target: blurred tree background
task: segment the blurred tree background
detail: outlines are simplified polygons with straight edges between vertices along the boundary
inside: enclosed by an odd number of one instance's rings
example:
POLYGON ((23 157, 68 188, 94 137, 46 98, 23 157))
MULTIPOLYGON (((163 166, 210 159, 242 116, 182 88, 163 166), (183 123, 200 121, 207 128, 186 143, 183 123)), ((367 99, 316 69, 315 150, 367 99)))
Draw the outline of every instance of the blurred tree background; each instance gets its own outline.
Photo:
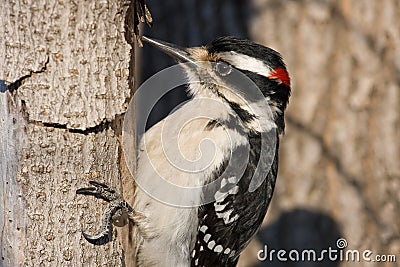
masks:
MULTIPOLYGON (((279 177, 274 197, 265 222, 257 238, 249 247, 240 260, 240 266, 397 266, 396 263, 367 262, 284 262, 258 262, 257 251, 267 244, 270 249, 314 249, 336 248, 336 240, 341 236, 348 241, 347 249, 371 249, 373 258, 376 254, 394 254, 400 262, 400 164, 400 2, 396 0, 374 1, 334 0, 252 0, 218 0, 167 0, 161 1, 149 0, 148 4, 154 19, 154 27, 145 31, 148 36, 185 46, 195 46, 204 44, 219 36, 230 35, 245 37, 275 49, 283 55, 292 78, 292 95, 286 117, 287 128, 282 140, 279 177)), ((145 46, 140 50, 142 59, 139 77, 143 80, 174 62, 156 50, 145 46)), ((148 126, 153 124, 168 113, 175 105, 187 98, 183 90, 176 90, 166 96, 153 111, 148 126)))

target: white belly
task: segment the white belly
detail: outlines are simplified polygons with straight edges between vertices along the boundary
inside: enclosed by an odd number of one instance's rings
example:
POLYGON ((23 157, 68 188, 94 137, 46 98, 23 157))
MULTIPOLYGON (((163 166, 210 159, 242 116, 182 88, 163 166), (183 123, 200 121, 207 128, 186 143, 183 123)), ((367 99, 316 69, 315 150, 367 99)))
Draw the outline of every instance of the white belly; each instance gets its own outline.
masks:
POLYGON ((167 122, 165 119, 157 124, 147 131, 141 141, 137 166, 136 181, 139 187, 135 194, 134 210, 144 214, 147 219, 146 228, 151 238, 144 238, 140 251, 139 258, 144 266, 188 266, 190 259, 189 254, 193 247, 197 232, 197 206, 201 201, 201 190, 200 186, 205 184, 212 172, 216 170, 233 147, 247 140, 234 130, 221 127, 215 127, 210 130, 204 130, 211 119, 203 118, 194 119, 185 123, 180 123, 189 109, 193 115, 195 106, 186 105, 169 116, 167 122))

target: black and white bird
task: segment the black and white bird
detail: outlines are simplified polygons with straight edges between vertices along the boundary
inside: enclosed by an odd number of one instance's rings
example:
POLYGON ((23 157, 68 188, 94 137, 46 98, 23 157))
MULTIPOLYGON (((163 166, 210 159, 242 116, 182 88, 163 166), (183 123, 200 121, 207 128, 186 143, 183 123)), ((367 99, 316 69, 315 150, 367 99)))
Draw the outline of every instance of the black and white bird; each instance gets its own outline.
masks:
POLYGON ((192 98, 145 133, 140 144, 135 180, 139 186, 135 193, 135 202, 130 207, 113 191, 103 184, 92 182, 92 187, 79 189, 77 193, 91 195, 113 202, 106 214, 105 224, 97 236, 83 235, 90 243, 100 244, 109 240, 112 227, 110 223, 112 216, 122 211, 128 211, 138 228, 136 239, 137 245, 137 266, 236 266, 240 255, 260 227, 272 197, 277 176, 279 139, 284 130, 284 113, 291 91, 289 75, 280 54, 272 49, 250 41, 233 37, 221 37, 205 46, 189 48, 184 48, 165 42, 143 37, 144 41, 160 49, 181 64, 187 75, 188 91, 192 98), (174 186, 164 187, 160 181, 165 181, 174 186))

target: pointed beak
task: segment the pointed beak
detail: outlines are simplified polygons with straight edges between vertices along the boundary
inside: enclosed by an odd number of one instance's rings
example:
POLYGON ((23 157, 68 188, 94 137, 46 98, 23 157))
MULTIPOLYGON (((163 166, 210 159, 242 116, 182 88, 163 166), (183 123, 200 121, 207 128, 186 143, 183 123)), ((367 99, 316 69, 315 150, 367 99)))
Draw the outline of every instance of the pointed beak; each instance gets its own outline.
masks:
POLYGON ((186 49, 170 43, 153 39, 147 38, 149 37, 142 36, 142 40, 147 43, 151 44, 153 46, 159 49, 163 52, 170 56, 178 62, 181 63, 191 63, 196 66, 197 65, 195 60, 186 49))

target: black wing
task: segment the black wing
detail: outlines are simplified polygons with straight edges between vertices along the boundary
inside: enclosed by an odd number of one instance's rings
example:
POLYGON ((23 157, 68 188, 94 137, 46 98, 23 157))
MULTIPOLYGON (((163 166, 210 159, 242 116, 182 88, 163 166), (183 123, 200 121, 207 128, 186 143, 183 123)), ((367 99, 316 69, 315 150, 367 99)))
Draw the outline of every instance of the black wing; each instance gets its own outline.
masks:
MULTIPOLYGON (((221 194, 222 198, 218 201, 200 207, 198 212, 199 220, 199 225, 197 237, 194 248, 192 252, 191 266, 202 266, 206 267, 217 266, 236 266, 241 251, 245 248, 260 226, 266 213, 274 188, 277 174, 278 162, 278 142, 277 144, 273 163, 270 170, 261 186, 252 192, 248 191, 249 185, 259 158, 260 142, 259 138, 250 142, 250 150, 238 148, 232 153, 241 153, 245 151, 250 154, 248 158, 248 162, 243 176, 239 179, 224 172, 227 163, 226 161, 215 177, 219 177, 223 173, 217 194, 221 194)), ((234 158, 240 159, 241 157, 234 156, 234 158)))

